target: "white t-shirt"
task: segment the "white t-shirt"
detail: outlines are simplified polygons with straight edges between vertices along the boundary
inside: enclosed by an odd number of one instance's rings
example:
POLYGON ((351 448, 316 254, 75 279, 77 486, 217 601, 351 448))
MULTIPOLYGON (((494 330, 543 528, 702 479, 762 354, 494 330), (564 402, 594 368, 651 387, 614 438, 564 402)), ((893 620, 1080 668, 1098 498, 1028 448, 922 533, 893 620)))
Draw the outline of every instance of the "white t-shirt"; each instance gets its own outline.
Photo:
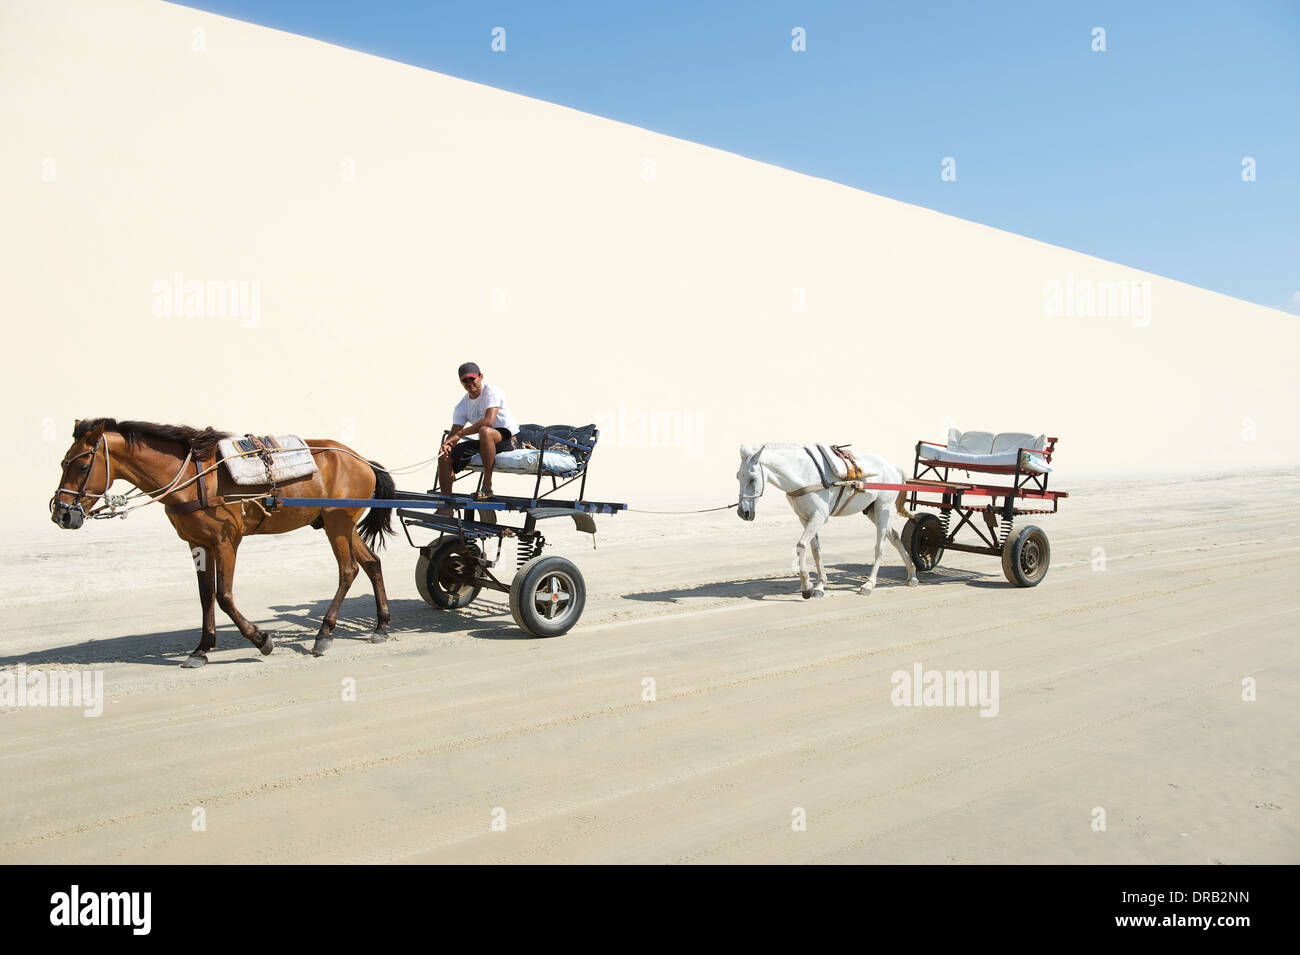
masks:
POLYGON ((513 435, 518 435, 518 426, 506 403, 505 396, 501 389, 491 384, 484 383, 478 397, 472 400, 468 394, 463 396, 454 411, 453 425, 467 425, 482 419, 489 408, 499 408, 495 421, 495 426, 498 430, 507 428, 513 435))

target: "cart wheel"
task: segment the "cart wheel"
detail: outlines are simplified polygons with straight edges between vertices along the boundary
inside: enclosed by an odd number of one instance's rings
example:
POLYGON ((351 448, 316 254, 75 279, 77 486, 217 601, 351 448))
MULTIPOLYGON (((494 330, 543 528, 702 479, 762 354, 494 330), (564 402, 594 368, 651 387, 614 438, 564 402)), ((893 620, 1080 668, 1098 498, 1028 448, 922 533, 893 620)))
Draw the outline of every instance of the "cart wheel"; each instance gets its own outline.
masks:
POLYGON ((1022 529, 1003 546, 1002 561, 1005 576, 1011 583, 1022 587, 1033 587, 1042 581, 1046 575, 1050 562, 1050 546, 1046 535, 1039 527, 1030 525, 1022 529))
POLYGON ((918 571, 931 571, 938 566, 944 552, 946 539, 941 521, 933 514, 926 513, 914 516, 906 522, 902 535, 902 540, 918 571))
POLYGON ((469 605, 480 593, 482 587, 474 582, 482 551, 476 543, 453 536, 446 536, 422 550, 415 571, 417 589, 427 604, 442 609, 457 609, 469 605))
POLYGON ((556 636, 567 632, 579 619, 585 604, 585 583, 579 570, 570 560, 557 556, 537 556, 525 563, 516 573, 510 589, 510 608, 516 623, 531 636, 542 637, 556 636))

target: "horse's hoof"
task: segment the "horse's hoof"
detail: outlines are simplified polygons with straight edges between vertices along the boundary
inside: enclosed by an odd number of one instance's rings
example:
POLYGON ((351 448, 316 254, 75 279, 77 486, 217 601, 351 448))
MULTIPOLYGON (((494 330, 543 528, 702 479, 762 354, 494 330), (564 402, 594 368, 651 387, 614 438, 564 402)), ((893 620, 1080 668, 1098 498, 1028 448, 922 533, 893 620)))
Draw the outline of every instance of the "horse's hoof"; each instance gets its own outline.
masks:
POLYGON ((801 593, 803 599, 811 599, 814 593, 812 590, 802 590, 801 593))
POLYGON ((201 654, 191 653, 180 665, 184 668, 196 668, 204 666, 208 662, 206 654, 201 654))
POLYGON ((909 579, 906 586, 913 587, 919 587, 919 580, 914 577, 909 579))
POLYGON ((329 637, 318 637, 315 641, 312 650, 312 655, 318 657, 323 655, 329 650, 332 645, 333 640, 329 637))
POLYGON ((373 644, 385 643, 389 638, 389 636, 385 630, 377 630, 372 633, 369 641, 373 644))
POLYGON ((274 650, 274 643, 271 634, 262 632, 262 642, 258 647, 263 657, 268 655, 274 650))
POLYGON ((817 588, 819 589, 814 589, 811 595, 814 598, 821 598, 825 596, 825 593, 823 589, 817 588))
POLYGON ((855 592, 859 595, 869 595, 872 593, 872 589, 866 585, 861 585, 855 592))

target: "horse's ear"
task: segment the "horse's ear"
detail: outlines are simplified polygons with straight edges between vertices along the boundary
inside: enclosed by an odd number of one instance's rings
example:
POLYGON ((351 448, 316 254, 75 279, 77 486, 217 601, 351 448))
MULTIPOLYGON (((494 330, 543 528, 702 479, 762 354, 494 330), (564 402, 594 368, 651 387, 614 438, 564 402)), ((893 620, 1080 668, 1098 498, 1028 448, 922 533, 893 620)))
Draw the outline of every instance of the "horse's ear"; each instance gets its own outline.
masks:
POLYGON ((741 461, 747 460, 751 453, 751 446, 742 444, 739 449, 741 461))
POLYGON ((97 444, 101 438, 105 430, 106 422, 100 421, 86 436, 86 441, 91 445, 97 444))

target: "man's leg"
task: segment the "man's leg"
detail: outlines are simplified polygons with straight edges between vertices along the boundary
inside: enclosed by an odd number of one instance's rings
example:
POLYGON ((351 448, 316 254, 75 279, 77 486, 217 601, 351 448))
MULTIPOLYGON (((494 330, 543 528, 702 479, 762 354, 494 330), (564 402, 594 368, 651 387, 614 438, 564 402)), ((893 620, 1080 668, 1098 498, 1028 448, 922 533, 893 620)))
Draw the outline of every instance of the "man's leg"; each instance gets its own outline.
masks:
POLYGON ((497 447, 502 437, 499 431, 493 428, 483 428, 480 433, 479 452, 482 465, 482 491, 486 494, 492 494, 492 476, 497 447))
MULTIPOLYGON (((455 474, 458 469, 458 461, 461 468, 478 450, 479 441, 460 441, 448 457, 440 458, 438 464, 439 481, 440 489, 443 494, 450 494, 454 492, 454 486, 455 474)), ((453 516, 452 511, 448 509, 439 509, 435 513, 440 516, 453 516)))
MULTIPOLYGON (((438 468, 439 486, 442 493, 447 494, 451 493, 454 479, 453 469, 450 456, 438 459, 438 468)), ((452 511, 442 507, 435 512, 437 516, 452 517, 452 511)))

